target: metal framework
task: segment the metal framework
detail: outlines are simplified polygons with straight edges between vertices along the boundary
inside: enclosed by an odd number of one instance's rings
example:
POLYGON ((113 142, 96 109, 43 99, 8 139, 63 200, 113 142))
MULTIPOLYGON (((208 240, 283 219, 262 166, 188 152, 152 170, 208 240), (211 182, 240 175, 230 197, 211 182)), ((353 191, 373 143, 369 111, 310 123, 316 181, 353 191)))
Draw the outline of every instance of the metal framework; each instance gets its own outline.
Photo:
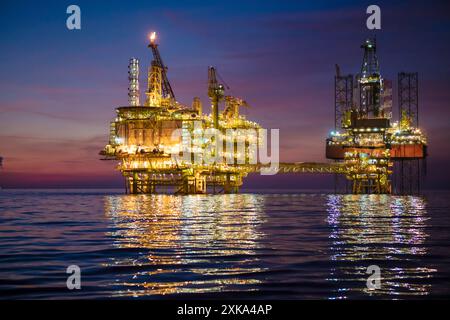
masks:
POLYGON ((349 74, 344 76, 341 75, 339 67, 336 64, 335 87, 335 131, 345 126, 346 114, 352 109, 353 105, 353 75, 349 74))
POLYGON ((168 98, 175 99, 175 96, 169 81, 167 77, 167 68, 164 64, 161 57, 158 49, 158 45, 155 42, 153 37, 148 47, 150 47, 152 50, 154 61, 154 65, 160 68, 161 68, 161 72, 162 94, 164 98, 168 98))
POLYGON ((138 59, 134 58, 131 58, 129 62, 128 71, 129 86, 128 90, 129 104, 131 106, 139 106, 140 102, 139 97, 140 97, 139 86, 139 63, 138 59))
POLYGON ((419 124, 419 115, 418 92, 418 72, 402 72, 398 74, 398 93, 399 115, 401 119, 405 116, 409 117, 410 125, 418 128, 419 124))
MULTIPOLYGON (((335 105, 334 116, 334 129, 339 130, 349 126, 349 118, 350 112, 354 107, 354 103, 353 99, 354 93, 354 77, 352 74, 342 75, 340 68, 336 63, 336 72, 334 80, 335 90, 334 101, 335 105)), ((348 193, 350 189, 349 186, 349 180, 343 174, 335 173, 334 176, 334 185, 335 193, 348 193)))
POLYGON ((421 165, 422 161, 419 159, 401 159, 394 162, 394 193, 400 195, 408 195, 419 194, 421 189, 421 184, 422 174, 421 165))
MULTIPOLYGON (((155 193, 164 192, 169 190, 176 194, 206 193, 208 191, 215 193, 237 193, 243 182, 243 178, 252 173, 259 173, 263 169, 269 169, 268 165, 257 164, 253 165, 250 164, 231 167, 222 167, 218 166, 212 170, 208 169, 198 170, 194 172, 189 166, 178 165, 174 163, 173 165, 164 167, 151 166, 147 168, 134 169, 132 168, 122 168, 121 170, 125 179, 126 193, 155 193)), ((278 174, 338 174, 342 175, 348 172, 344 163, 280 163, 276 170, 278 174)), ((148 161, 147 157, 141 155, 141 161, 148 161)))
POLYGON ((379 64, 376 53, 376 39, 367 39, 361 47, 364 49, 364 56, 359 77, 360 97, 360 115, 367 118, 371 116, 378 117, 380 113, 381 78, 380 73, 379 64))
POLYGON ((382 79, 381 103, 380 114, 380 116, 391 119, 392 117, 393 96, 392 81, 386 79, 382 79))
MULTIPOLYGON (((318 173, 327 174, 345 174, 347 171, 344 163, 327 163, 305 162, 299 162, 297 163, 280 163, 278 167, 278 173, 288 174, 293 173, 313 173, 320 174, 318 173)), ((258 164, 256 165, 250 165, 245 168, 250 172, 260 172, 262 168, 267 168, 267 165, 258 164)))
POLYGON ((219 110, 218 112, 219 103, 223 100, 224 96, 224 86, 217 81, 216 70, 214 67, 208 67, 208 95, 211 99, 212 111, 212 115, 214 127, 217 129, 219 125, 219 110))
POLYGON ((146 106, 153 106, 160 107, 162 103, 162 99, 163 95, 162 90, 162 68, 153 63, 152 62, 148 75, 148 91, 146 92, 147 98, 146 102, 146 106))
POLYGON ((158 193, 170 190, 177 194, 217 193, 234 193, 238 191, 247 175, 271 168, 282 174, 334 174, 336 192, 376 194, 392 193, 391 178, 393 163, 396 174, 395 189, 397 193, 410 194, 420 190, 420 163, 426 156, 426 138, 418 127, 418 84, 417 73, 399 73, 399 102, 400 124, 391 123, 392 87, 389 82, 383 80, 379 72, 375 40, 368 40, 363 44, 364 56, 361 72, 355 79, 351 74, 342 76, 337 65, 335 78, 334 129, 326 141, 326 157, 334 161, 327 163, 281 163, 272 167, 257 162, 255 156, 257 147, 264 143, 256 133, 262 127, 239 113, 239 108, 247 105, 245 100, 224 94, 227 86, 217 81, 216 68, 208 68, 208 95, 211 101, 212 114, 203 114, 200 99, 195 97, 191 108, 176 101, 166 73, 168 68, 163 64, 153 32, 149 46, 154 54, 149 73, 146 105, 139 105, 139 91, 138 82, 139 66, 136 58, 129 61, 129 105, 116 108, 116 115, 110 126, 110 141, 100 153, 107 160, 119 161, 117 168, 124 176, 127 193, 158 193), (174 137, 173 132, 182 133, 174 137), (215 132, 215 136, 210 136, 211 131, 215 132), (204 159, 216 159, 211 162, 204 159))
POLYGON ((388 193, 413 194, 420 191, 420 178, 423 176, 420 163, 426 158, 426 137, 418 127, 418 80, 417 73, 400 73, 398 81, 399 87, 399 111, 400 119, 399 123, 391 123, 392 113, 392 82, 382 79, 376 52, 376 39, 368 39, 363 43, 364 55, 361 70, 357 77, 357 87, 351 87, 352 76, 340 76, 340 68, 336 65, 335 88, 335 129, 327 139, 326 154, 327 158, 344 163, 347 171, 344 175, 335 175, 335 192, 348 192, 350 188, 352 193, 388 193), (359 107, 354 106, 351 98, 354 91, 359 95, 359 107), (346 176, 347 182, 341 177, 346 176), (395 173, 392 178, 392 168, 395 173))
MULTIPOLYGON (((419 123, 418 82, 418 72, 400 72, 398 75, 398 109, 401 127, 418 127, 419 123)), ((394 166, 394 193, 402 195, 419 194, 421 189, 422 180, 426 171, 426 163, 424 158, 410 158, 404 157, 396 160, 394 166)))

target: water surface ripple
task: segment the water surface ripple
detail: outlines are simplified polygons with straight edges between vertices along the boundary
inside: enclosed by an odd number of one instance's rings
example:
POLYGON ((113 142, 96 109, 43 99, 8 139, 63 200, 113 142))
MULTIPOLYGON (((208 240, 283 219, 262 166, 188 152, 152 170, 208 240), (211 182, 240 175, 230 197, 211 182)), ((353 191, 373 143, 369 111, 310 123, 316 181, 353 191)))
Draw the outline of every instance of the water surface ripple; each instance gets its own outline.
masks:
POLYGON ((450 252, 448 248, 450 241, 449 192, 442 192, 417 196, 340 195, 313 193, 259 194, 179 196, 165 195, 125 195, 113 190, 0 190, 0 294, 2 299, 91 298, 238 298, 275 299, 376 299, 449 298, 450 252), (66 289, 66 267, 74 264, 81 267, 82 290, 66 289), (381 289, 368 291, 366 270, 369 265, 378 265, 381 271, 381 289))

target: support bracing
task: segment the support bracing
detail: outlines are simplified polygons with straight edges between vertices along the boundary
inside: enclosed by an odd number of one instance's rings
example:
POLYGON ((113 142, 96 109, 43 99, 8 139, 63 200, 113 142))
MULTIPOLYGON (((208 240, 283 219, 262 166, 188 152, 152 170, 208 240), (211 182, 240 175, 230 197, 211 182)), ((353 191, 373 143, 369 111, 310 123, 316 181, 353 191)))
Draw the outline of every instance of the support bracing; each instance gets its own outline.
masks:
POLYGON ((412 160, 406 159, 395 161, 394 168, 394 193, 400 195, 413 195, 420 194, 422 184, 422 180, 424 176, 423 165, 424 161, 420 159, 414 159, 412 160))
POLYGON ((350 74, 343 76, 340 73, 339 67, 336 65, 335 88, 335 130, 339 130, 341 128, 346 126, 346 122, 348 121, 347 116, 353 106, 353 75, 350 74))
POLYGON ((418 92, 418 72, 409 73, 405 72, 398 73, 398 94, 399 116, 401 121, 403 117, 408 117, 409 122, 412 127, 419 127, 419 115, 418 92))
MULTIPOLYGON (((418 127, 419 123, 419 119, 418 72, 402 72, 398 74, 398 101, 400 122, 400 126, 404 128, 414 127, 418 127)), ((424 167, 425 161, 419 158, 405 158, 396 159, 394 166, 394 192, 401 195, 418 194, 420 193, 422 183, 421 182, 425 172, 424 167)))

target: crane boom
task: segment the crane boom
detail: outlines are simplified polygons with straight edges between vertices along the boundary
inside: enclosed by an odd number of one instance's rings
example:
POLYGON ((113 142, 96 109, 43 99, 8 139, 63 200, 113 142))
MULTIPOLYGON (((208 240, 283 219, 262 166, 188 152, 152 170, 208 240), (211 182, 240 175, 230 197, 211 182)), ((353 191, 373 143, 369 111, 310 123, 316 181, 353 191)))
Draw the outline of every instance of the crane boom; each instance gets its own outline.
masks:
POLYGON ((153 58, 155 59, 151 62, 153 63, 157 66, 161 68, 162 78, 162 94, 165 98, 169 97, 175 100, 175 96, 174 93, 167 76, 167 68, 164 64, 158 49, 158 45, 155 42, 155 37, 153 33, 151 39, 149 46, 152 50, 153 58))

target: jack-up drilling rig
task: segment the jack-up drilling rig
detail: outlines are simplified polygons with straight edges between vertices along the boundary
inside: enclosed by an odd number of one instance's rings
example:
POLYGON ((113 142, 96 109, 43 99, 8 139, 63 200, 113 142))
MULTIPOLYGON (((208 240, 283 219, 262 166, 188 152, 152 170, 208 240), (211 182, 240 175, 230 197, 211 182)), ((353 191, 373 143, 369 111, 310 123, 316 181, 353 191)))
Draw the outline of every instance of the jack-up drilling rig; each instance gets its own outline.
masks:
POLYGON ((335 85, 335 128, 326 141, 326 155, 328 159, 332 159, 344 164, 346 168, 346 182, 342 183, 342 176, 336 177, 337 189, 344 192, 361 193, 391 193, 391 192, 412 194, 420 191, 420 167, 419 162, 427 157, 427 144, 425 136, 418 127, 418 86, 417 73, 399 73, 399 109, 400 121, 392 123, 392 86, 391 82, 381 77, 378 59, 376 53, 376 39, 369 39, 361 46, 365 52, 360 72, 355 78, 351 75, 341 75, 339 67, 336 68, 335 85), (391 176, 394 163, 397 177, 391 184, 391 176))

